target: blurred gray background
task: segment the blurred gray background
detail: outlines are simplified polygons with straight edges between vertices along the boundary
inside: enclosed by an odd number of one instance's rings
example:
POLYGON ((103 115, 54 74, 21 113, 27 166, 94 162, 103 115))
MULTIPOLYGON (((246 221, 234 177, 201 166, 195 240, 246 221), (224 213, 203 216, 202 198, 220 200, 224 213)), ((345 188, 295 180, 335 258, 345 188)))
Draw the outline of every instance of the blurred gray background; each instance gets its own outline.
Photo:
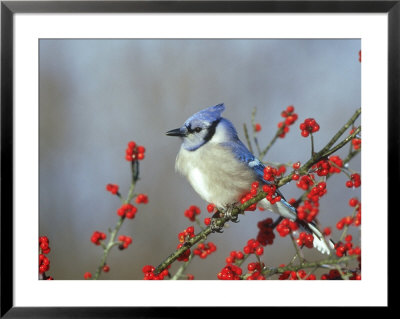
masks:
MULTIPOLYGON (((142 267, 147 264, 156 266, 175 250, 178 243, 177 234, 192 224, 183 214, 191 204, 201 207, 200 221, 210 216, 206 210, 206 204, 191 188, 187 181, 174 171, 174 161, 180 145, 180 139, 165 136, 166 131, 180 126, 193 113, 203 108, 224 102, 227 110, 222 114, 233 122, 244 141, 243 122, 250 128, 252 109, 257 108, 256 121, 263 125, 259 137, 261 147, 265 147, 275 134, 281 111, 289 105, 294 105, 299 118, 285 138, 277 141, 265 160, 283 163, 308 160, 310 153, 310 141, 300 136, 299 124, 307 117, 314 117, 322 128, 315 136, 316 150, 320 149, 347 120, 361 104, 361 65, 357 58, 362 43, 359 39, 227 40, 146 40, 126 39, 116 40, 66 39, 62 40, 42 39, 40 45, 40 233, 49 237, 52 251, 49 255, 51 267, 48 273, 56 279, 83 279, 84 271, 95 272, 102 255, 102 249, 89 241, 94 229, 105 232, 118 221, 116 213, 121 201, 104 189, 107 183, 119 184, 122 195, 127 195, 130 181, 130 165, 124 158, 126 145, 131 139, 146 147, 145 160, 140 163, 140 177, 135 191, 148 194, 150 204, 138 206, 139 210, 134 220, 126 220, 120 232, 133 237, 133 244, 123 252, 113 248, 108 260, 111 271, 100 279, 143 279, 142 267)), ((230 250, 242 250, 248 239, 257 237, 257 221, 270 217, 276 217, 273 213, 256 211, 240 217, 239 224, 230 224, 222 234, 213 234, 208 238, 218 246, 217 251, 205 260, 195 259, 186 270, 198 279, 216 279, 216 275, 224 266, 230 250)), ((341 173, 328 181, 328 194, 321 199, 319 219, 324 226, 332 226, 334 240, 340 235, 335 230, 335 224, 341 218, 352 213, 347 201, 354 196, 360 196, 360 190, 347 189, 344 185, 347 178, 341 173)), ((275 266, 289 262, 294 253, 293 245, 288 237, 282 238, 277 235, 274 245, 266 247, 263 260, 267 265, 275 266)), ((296 198, 302 193, 293 182, 281 188, 286 198, 296 198)), ((360 155, 350 163, 350 168, 360 172, 360 155)), ((305 249, 305 256, 310 259, 321 257, 317 251, 305 249)), ((171 269, 173 273, 180 266, 176 262, 171 269)), ((350 232, 358 237, 358 229, 350 232)), ((347 155, 347 148, 338 155, 347 155)))

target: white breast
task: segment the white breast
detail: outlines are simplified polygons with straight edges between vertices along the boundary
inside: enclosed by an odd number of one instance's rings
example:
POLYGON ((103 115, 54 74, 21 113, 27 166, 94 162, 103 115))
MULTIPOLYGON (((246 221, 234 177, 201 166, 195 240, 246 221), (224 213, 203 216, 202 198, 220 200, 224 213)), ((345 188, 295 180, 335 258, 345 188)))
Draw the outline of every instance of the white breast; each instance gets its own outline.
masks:
POLYGON ((175 166, 176 170, 186 177, 196 192, 205 200, 216 205, 217 207, 222 208, 229 204, 239 201, 242 196, 250 190, 251 184, 255 179, 254 173, 244 164, 236 160, 230 150, 210 141, 194 151, 188 151, 181 147, 177 157, 175 166))
POLYGON ((201 170, 197 167, 193 167, 193 168, 189 170, 188 175, 187 177, 190 183, 195 190, 201 197, 207 201, 211 202, 211 197, 209 191, 209 186, 206 178, 201 170))

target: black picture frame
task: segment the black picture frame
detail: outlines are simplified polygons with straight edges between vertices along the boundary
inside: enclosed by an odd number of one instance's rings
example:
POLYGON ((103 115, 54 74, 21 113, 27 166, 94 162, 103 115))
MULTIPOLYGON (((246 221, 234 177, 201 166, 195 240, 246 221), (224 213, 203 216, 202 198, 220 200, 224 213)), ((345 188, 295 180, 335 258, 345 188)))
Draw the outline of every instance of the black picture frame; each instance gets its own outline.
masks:
MULTIPOLYGON (((1 283, 1 317, 10 318, 68 318, 72 317, 81 318, 101 318, 110 317, 115 318, 148 317, 174 317, 187 316, 186 311, 175 307, 168 308, 94 307, 36 307, 32 308, 14 307, 13 298, 13 247, 12 243, 13 233, 13 80, 13 21, 15 13, 111 13, 134 12, 190 13, 209 12, 239 12, 254 13, 258 12, 287 13, 388 13, 388 19, 388 130, 388 165, 389 169, 388 182, 388 199, 389 207, 395 197, 394 192, 396 188, 394 184, 398 179, 399 147, 399 130, 398 126, 400 97, 400 0, 395 1, 1 1, 1 283)), ((226 315, 226 309, 217 309, 226 315)))

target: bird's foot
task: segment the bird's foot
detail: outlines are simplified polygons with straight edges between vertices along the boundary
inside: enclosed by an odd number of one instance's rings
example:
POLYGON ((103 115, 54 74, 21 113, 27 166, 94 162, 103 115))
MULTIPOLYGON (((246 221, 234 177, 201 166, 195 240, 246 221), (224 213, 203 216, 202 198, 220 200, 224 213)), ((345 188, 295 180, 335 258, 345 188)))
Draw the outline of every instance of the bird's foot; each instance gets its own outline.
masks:
POLYGON ((222 227, 223 229, 223 225, 218 225, 218 220, 221 216, 219 212, 217 212, 211 217, 211 221, 210 226, 212 232, 223 233, 222 227))
POLYGON ((227 218, 234 223, 238 223, 239 222, 237 214, 233 216, 232 213, 234 209, 237 206, 234 204, 230 204, 232 205, 228 205, 224 213, 227 218))

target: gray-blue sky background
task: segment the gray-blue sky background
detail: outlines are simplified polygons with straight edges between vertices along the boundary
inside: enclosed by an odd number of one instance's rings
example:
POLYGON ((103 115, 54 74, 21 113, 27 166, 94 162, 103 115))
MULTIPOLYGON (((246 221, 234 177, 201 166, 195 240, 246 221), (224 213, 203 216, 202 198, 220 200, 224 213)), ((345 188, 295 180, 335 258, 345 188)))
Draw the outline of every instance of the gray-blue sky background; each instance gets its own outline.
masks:
MULTIPOLYGON (((361 47, 361 40, 135 40, 40 40, 40 234, 49 236, 51 244, 51 274, 57 279, 82 279, 85 271, 95 272, 103 251, 89 241, 92 233, 96 229, 105 232, 116 223, 120 200, 104 190, 107 183, 117 183, 123 195, 127 193, 130 180, 129 164, 123 159, 127 142, 133 140, 146 147, 146 159, 141 162, 141 178, 135 190, 149 195, 149 204, 140 207, 134 220, 127 220, 119 233, 133 236, 133 244, 125 251, 113 250, 109 257, 110 272, 101 279, 142 279, 141 267, 146 264, 157 265, 173 251, 178 243, 177 234, 191 224, 182 214, 189 205, 197 205, 202 209, 201 220, 209 215, 206 211, 206 203, 193 191, 186 180, 174 171, 174 161, 180 145, 179 139, 165 136, 167 130, 179 127, 192 114, 203 108, 223 102, 227 106, 223 115, 232 121, 243 139, 243 122, 250 126, 252 109, 257 108, 256 121, 263 125, 259 137, 261 146, 265 146, 275 134, 281 111, 289 105, 294 105, 299 118, 286 137, 278 141, 268 154, 266 160, 274 162, 306 161, 310 154, 310 141, 300 136, 299 124, 307 117, 314 117, 322 128, 315 136, 316 149, 321 148, 361 104, 361 65, 358 60, 358 53, 361 47)), ((194 260, 187 270, 198 279, 216 279, 216 273, 223 267, 230 250, 241 250, 248 240, 257 236, 257 221, 274 216, 271 212, 250 212, 240 218, 240 223, 228 225, 223 234, 213 234, 208 238, 218 246, 218 251, 205 260, 194 260)), ((324 225, 334 226, 339 219, 351 213, 348 201, 352 196, 359 196, 360 191, 344 188, 346 177, 342 174, 329 179, 328 193, 321 201, 320 221, 324 225)), ((289 262, 294 252, 289 238, 276 238, 274 245, 265 248, 264 261, 271 266, 289 262)), ((283 194, 288 198, 300 196, 301 191, 292 184, 282 187, 283 194)), ((360 172, 360 156, 349 165, 360 172)), ((305 251, 310 258, 320 257, 317 252, 305 251)), ((347 154, 347 148, 337 154, 347 154)))

